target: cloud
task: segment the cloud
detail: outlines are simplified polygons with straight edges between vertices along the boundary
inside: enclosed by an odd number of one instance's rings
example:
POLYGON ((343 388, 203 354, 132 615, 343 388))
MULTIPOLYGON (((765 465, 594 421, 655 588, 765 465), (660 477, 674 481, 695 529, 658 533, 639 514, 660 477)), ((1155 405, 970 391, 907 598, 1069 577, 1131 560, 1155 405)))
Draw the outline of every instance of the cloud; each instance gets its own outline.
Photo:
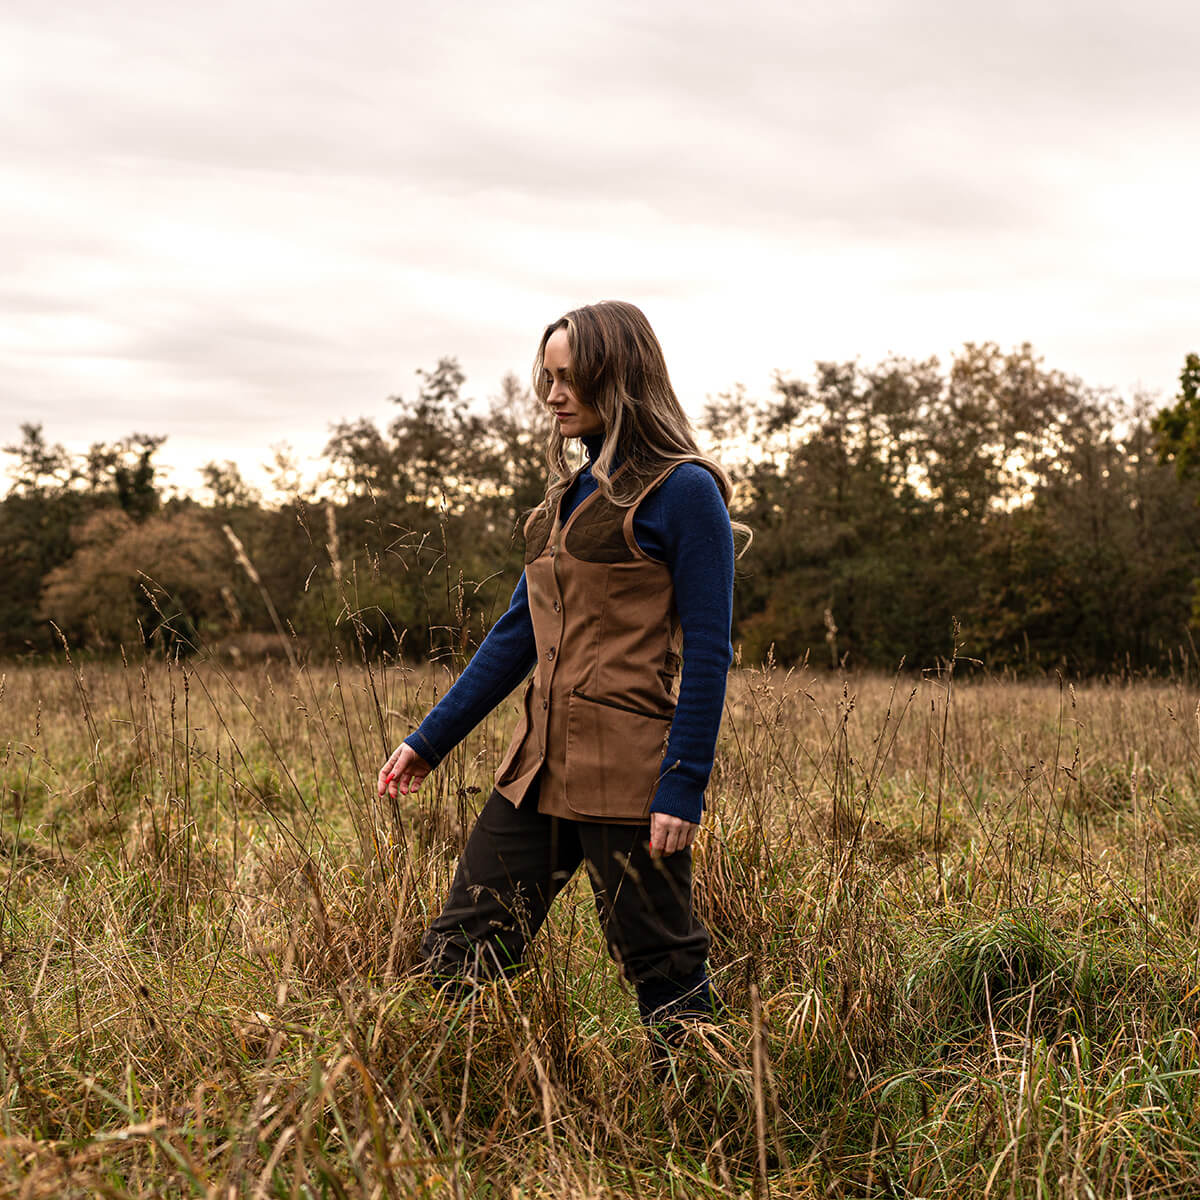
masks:
POLYGON ((738 379, 764 387, 774 366, 802 369, 815 357, 948 352, 962 339, 1032 340, 1051 362, 1101 383, 1169 388, 1200 321, 1193 289, 1200 262, 1192 208, 1200 174, 1194 150, 1196 19, 1185 3, 948 4, 926 0, 814 6, 759 0, 721 9, 669 2, 566 7, 537 0, 429 5, 277 6, 102 0, 56 9, 15 0, 0 18, 0 260, 0 425, 44 414, 50 436, 87 440, 151 426, 171 434, 168 452, 190 462, 213 444, 260 456, 275 429, 318 447, 330 420, 363 412, 386 419, 388 394, 412 388, 414 368, 459 354, 476 396, 495 390, 504 369, 524 371, 541 324, 577 302, 618 295, 642 303, 656 323, 690 407, 738 379))

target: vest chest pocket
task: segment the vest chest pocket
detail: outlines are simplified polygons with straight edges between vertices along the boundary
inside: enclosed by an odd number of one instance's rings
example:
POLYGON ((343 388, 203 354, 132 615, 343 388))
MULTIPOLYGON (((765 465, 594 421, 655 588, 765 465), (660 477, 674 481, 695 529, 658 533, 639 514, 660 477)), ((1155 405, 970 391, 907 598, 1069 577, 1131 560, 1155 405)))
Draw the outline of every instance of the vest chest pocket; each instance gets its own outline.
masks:
POLYGON ((570 692, 566 746, 565 795, 568 808, 588 817, 628 820, 646 817, 658 782, 673 713, 644 710, 576 692, 570 692))

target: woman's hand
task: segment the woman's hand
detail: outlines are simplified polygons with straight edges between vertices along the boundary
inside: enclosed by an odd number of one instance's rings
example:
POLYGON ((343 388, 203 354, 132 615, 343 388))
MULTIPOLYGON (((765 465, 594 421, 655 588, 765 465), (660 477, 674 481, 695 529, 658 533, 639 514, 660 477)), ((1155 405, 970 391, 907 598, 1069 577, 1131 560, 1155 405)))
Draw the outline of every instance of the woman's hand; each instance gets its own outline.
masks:
POLYGON ((394 799, 398 793, 407 794, 416 790, 432 767, 409 746, 403 742, 392 754, 380 770, 378 784, 378 794, 381 798, 385 793, 394 799))
POLYGON ((692 845, 698 829, 698 825, 668 814, 655 812, 650 815, 650 838, 651 854, 656 857, 667 856, 692 845))

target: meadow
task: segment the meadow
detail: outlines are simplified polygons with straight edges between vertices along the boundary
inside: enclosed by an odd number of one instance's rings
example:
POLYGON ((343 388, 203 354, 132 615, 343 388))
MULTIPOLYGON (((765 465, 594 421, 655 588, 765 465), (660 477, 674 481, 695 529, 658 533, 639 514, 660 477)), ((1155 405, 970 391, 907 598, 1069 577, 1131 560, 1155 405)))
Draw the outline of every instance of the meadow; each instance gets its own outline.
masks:
POLYGON ((728 1010, 721 1022, 695 1027, 663 1081, 652 1072, 632 993, 605 955, 585 879, 566 890, 523 975, 468 997, 439 994, 415 971, 417 949, 516 716, 508 701, 412 795, 393 805, 374 796, 377 765, 450 681, 448 670, 358 663, 227 665, 213 659, 102 664, 65 659, 0 667, 0 1194, 17 1196, 394 1197, 1060 1197, 1191 1196, 1200 1192, 1200 688, 1186 676, 1080 683, 985 678, 964 660, 921 674, 849 676, 772 667, 734 672, 697 858, 697 903, 714 936, 712 970, 728 1010))

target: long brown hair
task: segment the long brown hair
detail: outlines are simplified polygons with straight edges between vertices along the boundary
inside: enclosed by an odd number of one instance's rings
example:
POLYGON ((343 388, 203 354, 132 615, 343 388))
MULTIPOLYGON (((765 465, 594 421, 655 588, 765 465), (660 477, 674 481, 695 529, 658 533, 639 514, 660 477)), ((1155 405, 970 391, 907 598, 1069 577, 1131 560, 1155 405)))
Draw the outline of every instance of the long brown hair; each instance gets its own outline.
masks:
MULTIPOLYGON (((541 337, 534 364, 533 389, 544 403, 551 388, 543 364, 546 342, 558 329, 566 329, 571 358, 572 388, 579 400, 597 410, 605 428, 602 446, 591 467, 600 493, 617 504, 631 504, 638 492, 626 495, 615 489, 611 478, 619 460, 628 464, 632 487, 675 462, 696 461, 713 475, 727 508, 733 496, 733 483, 718 462, 699 450, 689 421, 672 386, 661 346, 643 311, 629 302, 606 301, 573 309, 548 326, 541 337)), ((546 452, 551 477, 544 505, 555 506, 573 475, 560 429, 552 428, 546 452)), ((733 527, 749 542, 749 529, 736 521, 733 527)))

